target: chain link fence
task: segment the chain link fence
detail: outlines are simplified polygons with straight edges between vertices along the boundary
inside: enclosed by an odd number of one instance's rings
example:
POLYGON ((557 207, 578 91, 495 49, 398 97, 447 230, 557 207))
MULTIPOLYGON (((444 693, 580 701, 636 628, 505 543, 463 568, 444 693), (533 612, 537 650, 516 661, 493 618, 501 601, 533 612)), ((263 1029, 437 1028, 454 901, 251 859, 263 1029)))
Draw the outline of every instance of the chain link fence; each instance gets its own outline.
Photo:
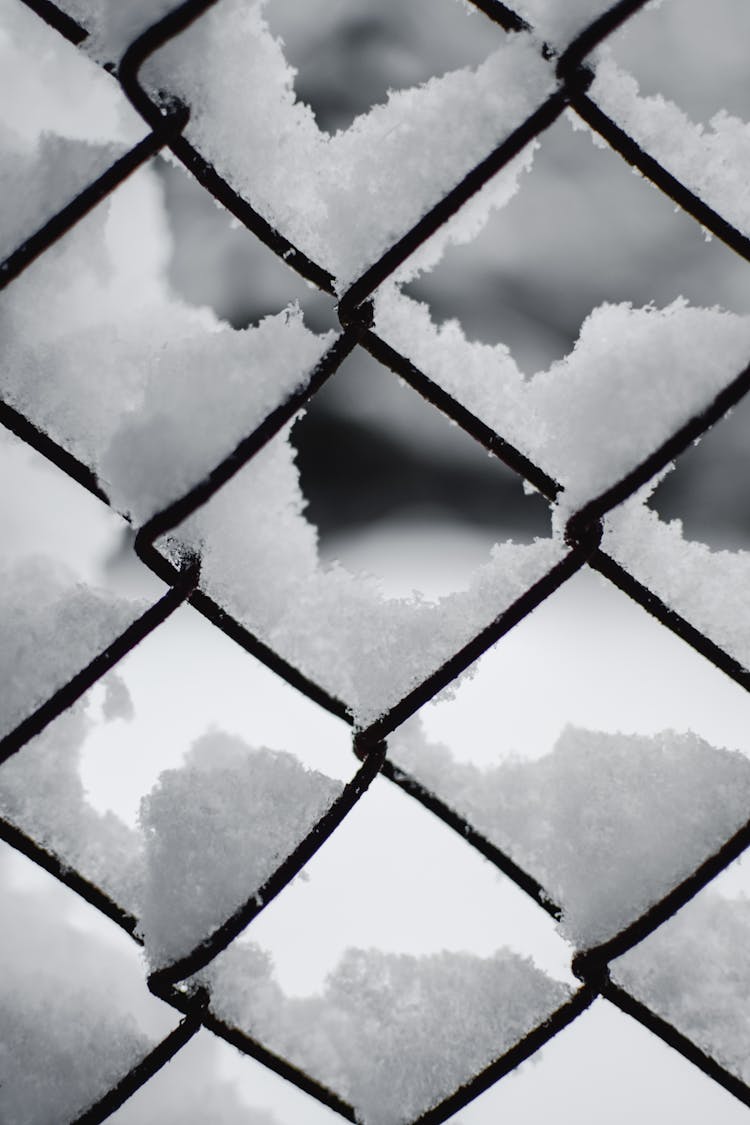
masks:
MULTIPOLYGON (((302 390, 292 394, 199 483, 136 529, 136 555, 170 588, 160 601, 0 741, 0 762, 6 762, 67 709, 180 606, 187 603, 249 653, 332 714, 353 726, 347 706, 253 635, 201 588, 199 557, 168 558, 156 543, 215 495, 313 397, 353 349, 363 348, 552 502, 562 490, 558 482, 389 345, 373 328, 372 293, 500 170, 569 109, 701 226, 750 261, 750 240, 638 146, 590 97, 590 53, 644 6, 646 0, 620 0, 591 23, 560 53, 546 44, 539 49, 555 66, 556 88, 534 112, 337 298, 341 332, 302 390)), ((750 390, 750 366, 738 374, 703 411, 691 418, 620 480, 575 512, 565 526, 566 554, 558 564, 420 684, 366 727, 353 729, 353 747, 361 765, 325 815, 259 890, 193 951, 151 975, 149 988, 184 1017, 177 1028, 77 1120, 91 1125, 106 1119, 180 1050, 203 1027, 263 1063, 348 1120, 356 1120, 354 1108, 312 1076, 215 1015, 208 992, 185 983, 224 950, 288 883, 334 832, 378 774, 387 778, 442 820, 555 918, 561 909, 535 879, 439 797, 389 759, 387 738, 401 725, 582 567, 593 568, 739 685, 750 688, 750 672, 602 550, 602 519, 688 448, 750 390)), ((149 127, 147 135, 0 264, 0 286, 7 286, 138 168, 166 147, 222 206, 296 272, 331 297, 338 297, 332 275, 292 244, 237 193, 184 135, 191 109, 163 93, 156 102, 141 80, 141 70, 152 55, 217 4, 217 0, 187 0, 146 30, 126 50, 118 67, 106 65, 149 127)), ((600 995, 647 1028, 750 1107, 750 1088, 684 1034, 609 978, 608 964, 646 938, 750 846, 750 820, 691 874, 614 937, 573 957, 573 970, 581 985, 569 1001, 476 1076, 417 1119, 425 1125, 447 1119, 558 1034, 600 995)), ((139 942, 137 919, 100 889, 9 821, 0 820, 0 838, 61 881, 139 942)), ((7 403, 0 403, 1 423, 104 503, 108 501, 92 469, 7 403)), ((28 7, 74 45, 85 44, 88 32, 48 0, 23 0, 28 7)), ((487 17, 509 31, 530 30, 525 20, 497 0, 471 0, 487 17)))

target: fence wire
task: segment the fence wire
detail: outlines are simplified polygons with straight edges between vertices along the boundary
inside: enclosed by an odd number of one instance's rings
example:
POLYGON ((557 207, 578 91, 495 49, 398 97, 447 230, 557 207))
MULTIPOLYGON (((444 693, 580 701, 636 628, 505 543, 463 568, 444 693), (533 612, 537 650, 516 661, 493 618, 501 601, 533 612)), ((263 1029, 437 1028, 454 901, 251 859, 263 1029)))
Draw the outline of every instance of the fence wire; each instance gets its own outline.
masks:
MULTIPOLYGON (((276 653, 201 589, 199 557, 169 561, 155 543, 203 505, 264 447, 322 387, 354 348, 364 349, 551 501, 562 491, 559 483, 435 383, 373 330, 372 294, 428 238, 444 224, 502 168, 568 110, 572 110, 630 164, 735 253, 750 262, 750 240, 646 153, 587 94, 594 74, 586 63, 592 51, 646 4, 646 0, 620 0, 587 26, 561 54, 545 43, 538 49, 556 68, 557 86, 548 99, 357 279, 337 302, 341 331, 303 389, 291 395, 200 482, 137 529, 134 547, 139 557, 170 589, 115 641, 0 741, 0 765, 17 753, 183 604, 189 604, 256 659, 329 712, 353 726, 347 706, 276 653)), ((188 989, 183 983, 217 956, 276 897, 338 827, 376 776, 386 777, 447 824, 555 918, 562 912, 539 882, 434 793, 388 759, 387 737, 583 566, 592 567, 738 684, 750 690, 750 672, 601 549, 602 519, 692 444, 750 390, 750 368, 745 369, 706 407, 617 482, 569 517, 565 534, 568 550, 562 561, 422 683, 364 729, 353 729, 353 749, 360 763, 357 773, 321 820, 256 893, 194 950, 149 977, 149 989, 183 1016, 180 1024, 121 1080, 76 1119, 80 1125, 104 1121, 204 1028, 267 1066, 346 1119, 355 1121, 354 1108, 310 1075, 213 1013, 207 992, 188 989)), ((155 102, 139 79, 144 62, 221 0, 187 0, 143 32, 126 50, 119 64, 104 63, 149 127, 150 133, 0 263, 0 289, 8 285, 139 167, 167 147, 213 198, 292 269, 329 296, 336 296, 333 277, 272 227, 184 136, 191 109, 164 94, 155 102)), ((422 1124, 443 1122, 556 1035, 600 996, 650 1030, 749 1107, 750 1088, 676 1028, 609 979, 609 963, 638 944, 691 899, 750 845, 750 820, 682 882, 610 940, 575 955, 571 966, 581 985, 568 1002, 484 1070, 417 1119, 422 1124)), ((100 889, 9 821, 0 818, 0 838, 47 871, 140 942, 136 919, 100 889)), ((0 422, 105 504, 109 502, 93 471, 6 402, 0 402, 0 422)), ((22 1, 73 45, 84 45, 89 33, 49 0, 22 1)), ((470 0, 488 18, 509 31, 534 30, 510 8, 496 0, 470 0)))

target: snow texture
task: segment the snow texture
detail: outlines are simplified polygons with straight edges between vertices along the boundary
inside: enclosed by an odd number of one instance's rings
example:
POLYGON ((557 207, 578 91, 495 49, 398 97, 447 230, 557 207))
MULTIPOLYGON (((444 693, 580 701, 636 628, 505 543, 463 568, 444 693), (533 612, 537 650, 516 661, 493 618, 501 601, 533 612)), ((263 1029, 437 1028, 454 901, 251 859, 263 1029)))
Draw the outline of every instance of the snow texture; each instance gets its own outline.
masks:
POLYGON ((448 392, 560 482, 566 489, 559 503, 562 514, 568 514, 616 482, 712 400, 750 362, 750 319, 715 309, 696 309, 680 299, 660 310, 652 306, 637 309, 628 304, 604 304, 593 310, 584 322, 572 352, 549 368, 525 379, 504 344, 492 346, 468 341, 456 320, 435 325, 426 306, 407 297, 391 286, 381 289, 376 304, 376 330, 448 392))
POLYGON ((164 771, 154 789, 142 802, 140 818, 146 847, 146 883, 141 918, 148 956, 154 967, 164 965, 190 952, 253 895, 324 814, 341 791, 341 784, 302 766, 292 755, 265 749, 251 751, 239 738, 215 731, 196 741, 181 768, 164 771))
POLYGON ((32 557, 9 566, 0 566, 0 736, 8 733, 117 638, 146 608, 145 604, 118 598, 104 591, 90 588, 79 582, 61 565, 43 557, 32 557))
POLYGON ((750 901, 745 897, 730 901, 711 891, 704 891, 647 939, 611 965, 613 980, 669 1022, 727 1069, 746 1082, 750 1082, 750 961, 747 954, 750 937, 750 901))
POLYGON ((617 509, 607 519, 602 547, 638 580, 745 667, 750 668, 750 617, 745 610, 743 594, 750 582, 750 551, 712 550, 708 545, 685 539, 681 520, 662 521, 654 510, 646 506, 643 493, 617 509))
POLYGON ((92 723, 81 703, 63 715, 1 768, 0 773, 0 814, 139 917, 152 965, 164 964, 188 952, 253 895, 321 817, 341 791, 341 784, 303 766, 290 754, 249 747, 238 738, 214 730, 195 741, 182 766, 163 772, 153 790, 142 801, 140 831, 129 828, 111 810, 101 814, 89 804, 79 773, 81 752, 92 723))
POLYGON ((91 182, 109 167, 142 132, 114 83, 17 0, 0 0, 0 190, 3 200, 3 216, 0 228, 0 260, 6 257, 91 182))
POLYGON ((142 896, 143 872, 143 848, 139 834, 130 829, 111 810, 100 815, 88 802, 79 771, 81 750, 91 723, 80 704, 67 712, 0 768, 0 815, 21 829, 41 846, 57 855, 131 912, 135 911, 142 896))
POLYGON ((13 284, 0 305, 0 391, 9 402, 96 470, 115 508, 140 522, 183 494, 210 471, 281 402, 304 382, 333 337, 314 335, 304 327, 299 309, 292 307, 238 332, 205 308, 193 308, 171 295, 165 276, 170 249, 162 198, 155 173, 143 169, 13 284))
MULTIPOLYGON (((333 273, 342 288, 360 274, 544 101, 555 85, 552 70, 528 35, 511 36, 477 68, 456 70, 411 89, 391 92, 386 102, 359 116, 347 130, 330 135, 318 129, 312 109, 295 99, 294 72, 283 57, 282 44, 270 33, 263 14, 264 0, 226 0, 160 53, 144 72, 153 85, 171 90, 192 106, 187 135, 243 196, 298 247, 333 273)), ((491 206, 502 206, 515 191, 519 173, 532 160, 530 147, 494 180, 455 223, 447 225, 407 268, 409 275, 438 259, 447 241, 475 236, 491 206)))
POLYGON ((3 916, 0 926, 0 957, 5 970, 0 976, 0 1075, 0 1119, 4 1125, 54 1125, 74 1119, 130 1070, 152 1046, 135 1021, 117 983, 106 978, 109 958, 96 938, 66 921, 63 910, 54 910, 33 893, 16 890, 2 878, 3 916))
POLYGON ((750 192, 747 187, 750 176, 750 124, 721 109, 706 125, 692 122, 682 110, 661 95, 645 96, 640 93, 638 82, 619 67, 608 53, 599 64, 589 94, 605 112, 643 148, 706 203, 746 235, 750 235, 750 192))
POLYGON ((339 565, 324 566, 318 559, 316 530, 303 517, 304 504, 292 450, 283 433, 263 450, 252 463, 179 530, 181 538, 202 552, 201 584, 208 593, 286 659, 344 702, 360 724, 368 723, 396 703, 495 618, 563 557, 563 544, 548 538, 529 545, 496 544, 490 560, 476 571, 469 589, 429 603, 418 596, 402 599, 385 597, 376 578, 352 575, 339 565))
POLYGON ((666 731, 654 736, 602 733, 567 727, 551 753, 533 763, 510 758, 489 769, 456 761, 446 747, 428 743, 415 722, 401 728, 390 747, 394 759, 535 877, 563 910, 560 932, 580 949, 596 945, 620 931, 695 869, 746 821, 750 804, 750 763, 738 752, 715 748, 696 735, 666 731))
POLYGON ((270 957, 255 945, 235 944, 204 973, 211 987, 211 1007, 219 1017, 258 1038, 266 1046, 301 1067, 352 1104, 362 1125, 402 1125, 435 1105, 501 1055, 569 998, 569 989, 546 976, 532 961, 503 948, 486 960, 467 953, 443 952, 422 957, 351 948, 345 952, 319 995, 303 998, 287 998, 274 978, 270 957))

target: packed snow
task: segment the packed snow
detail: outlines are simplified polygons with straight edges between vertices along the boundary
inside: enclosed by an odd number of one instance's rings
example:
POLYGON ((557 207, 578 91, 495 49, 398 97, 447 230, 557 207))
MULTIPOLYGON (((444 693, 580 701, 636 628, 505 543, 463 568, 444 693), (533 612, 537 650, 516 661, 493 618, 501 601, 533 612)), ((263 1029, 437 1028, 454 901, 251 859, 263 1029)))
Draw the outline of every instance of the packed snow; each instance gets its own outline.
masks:
POLYGON ((147 608, 145 604, 124 599, 81 583, 62 565, 42 556, 32 556, 8 566, 0 566, 0 736, 7 734, 110 644, 147 608))
POLYGON ((532 961, 504 948, 485 960, 469 953, 444 952, 422 957, 351 948, 344 953, 319 994, 302 998, 286 997, 274 977, 271 958, 256 945, 236 943, 203 974, 211 989, 211 1009, 222 1019, 259 1039, 266 1047, 302 1068, 353 1106, 362 1125, 402 1125, 438 1103, 504 1053, 570 997, 568 988, 545 975, 532 961))
MULTIPOLYGON (((264 0, 229 0, 209 12, 184 35, 169 44, 144 72, 150 82, 175 92, 192 107, 187 135, 243 196, 305 253, 332 272, 342 288, 360 274, 545 100, 555 86, 552 69, 528 35, 511 36, 478 67, 455 70, 413 89, 392 91, 386 102, 359 116, 347 130, 330 135, 319 130, 310 107, 296 100, 293 71, 284 58, 281 42, 272 35, 264 18, 264 0)), ((455 225, 449 224, 420 256, 420 268, 438 258, 447 240, 473 238, 491 206, 502 206, 515 191, 520 171, 531 163, 530 147, 496 177, 455 225)))
POLYGON ((618 66, 608 53, 599 64, 589 94, 598 105, 649 154, 706 203, 746 235, 750 235, 750 194, 746 188, 750 171, 750 124, 723 110, 715 114, 706 125, 694 122, 675 104, 661 95, 646 96, 641 94, 637 80, 618 66))
POLYGON ((341 785, 316 771, 307 770, 292 755, 265 749, 252 751, 238 738, 216 731, 196 740, 181 769, 166 770, 142 804, 140 817, 146 848, 146 877, 141 922, 149 959, 155 968, 187 954, 254 894, 324 814, 341 791, 341 785))
POLYGON ((750 937, 750 901, 746 898, 728 899, 708 889, 703 892, 630 952, 612 963, 611 970, 614 981, 674 1026, 727 1069, 746 1082, 750 1082, 750 1026, 747 1021, 750 1004, 750 961, 747 954, 750 937))
POLYGON ((680 298, 662 310, 649 305, 639 310, 628 304, 604 304, 593 310, 583 323, 578 340, 568 356, 525 380, 507 347, 471 342, 456 321, 434 324, 427 306, 388 286, 379 291, 376 307, 376 330, 447 391, 559 481, 566 488, 559 505, 568 514, 616 482, 712 400, 750 362, 750 319, 716 309, 695 309, 680 298))
POLYGON ((561 932, 579 948, 592 947, 620 931, 689 874, 747 820, 750 803, 750 763, 740 752, 714 748, 695 734, 666 731, 652 737, 587 731, 568 726, 551 752, 533 763, 509 757, 488 769, 457 761, 445 746, 428 743, 416 721, 404 726, 391 741, 391 756, 536 878, 562 910, 561 932))

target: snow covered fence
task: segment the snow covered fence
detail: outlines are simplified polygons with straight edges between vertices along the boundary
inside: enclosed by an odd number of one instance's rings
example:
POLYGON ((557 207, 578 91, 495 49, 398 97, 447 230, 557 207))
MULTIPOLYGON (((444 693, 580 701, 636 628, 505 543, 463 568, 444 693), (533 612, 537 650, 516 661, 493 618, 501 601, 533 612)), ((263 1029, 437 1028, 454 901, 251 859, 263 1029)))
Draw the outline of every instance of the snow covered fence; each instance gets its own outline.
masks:
MULTIPOLYGON (((78 592, 73 610, 57 578, 40 573, 5 576, 4 714, 0 742, 0 836, 112 919, 146 949, 152 990, 185 1018, 164 1041, 151 1046, 88 998, 84 1012, 116 1036, 113 1050, 53 1033, 51 1051, 90 1052, 84 1071, 47 1074, 30 1109, 26 1054, 2 1076, 7 1119, 104 1121, 203 1027, 256 1058, 350 1121, 442 1122, 571 1023, 599 994, 644 1024, 749 1106, 747 1056, 737 1042, 737 1002, 720 973, 742 945, 746 911, 727 912, 716 935, 716 975, 726 1003, 702 1021, 707 996, 678 996, 665 964, 670 937, 688 977, 694 942, 684 920, 700 910, 690 900, 750 845, 747 763, 694 738, 612 739, 609 774, 599 789, 591 778, 591 733, 570 730, 543 766, 477 777, 416 735, 408 720, 583 566, 596 570, 744 688, 750 687, 750 621, 731 593, 749 572, 746 555, 714 556, 646 508, 644 489, 750 390, 750 327, 745 318, 676 303, 663 310, 605 305, 591 313, 567 359, 525 381, 507 350, 472 344, 455 324, 437 326, 398 286, 434 265, 450 242, 470 241, 515 191, 540 136, 565 113, 577 119, 745 260, 750 259, 750 216, 742 190, 748 126, 724 116, 708 135, 663 99, 647 99, 602 51, 608 37, 646 3, 528 0, 516 12, 494 0, 471 1, 509 36, 484 64, 399 93, 331 138, 294 97, 289 68, 257 2, 190 0, 174 9, 167 3, 22 0, 34 13, 113 75, 147 126, 145 137, 79 152, 47 133, 27 150, 3 152, 3 173, 21 187, 4 231, 0 422, 133 524, 135 552, 170 589, 142 612, 78 592), (368 583, 320 565, 287 440, 289 423, 355 348, 364 348, 551 501, 552 535, 529 546, 501 545, 468 590, 433 605, 385 601, 368 583), (325 996, 302 1003, 285 998, 260 952, 234 941, 335 831, 380 773, 445 821, 550 913, 573 946, 574 992, 506 950, 483 962, 464 954, 418 959, 350 954, 329 979, 325 996), (85 840, 73 813, 83 798, 63 770, 64 804, 44 797, 44 779, 62 768, 50 724, 63 715, 74 769, 82 695, 185 602, 296 688, 351 726, 359 767, 347 785, 302 769, 282 755, 217 742, 196 745, 182 771, 167 771, 143 806, 143 838, 134 841, 89 818, 85 840), (103 202, 163 148, 291 269, 337 301, 341 331, 316 337, 291 308, 241 335, 172 299, 152 261, 121 268, 104 237, 103 202), (25 769, 25 751, 33 739, 42 763, 25 769), (584 805, 597 834, 569 813, 584 805), (79 369, 97 363, 96 384, 79 369)), ((24 1018, 65 1021, 33 1000, 24 1018)), ((146 222, 155 204, 135 202, 146 222)))

